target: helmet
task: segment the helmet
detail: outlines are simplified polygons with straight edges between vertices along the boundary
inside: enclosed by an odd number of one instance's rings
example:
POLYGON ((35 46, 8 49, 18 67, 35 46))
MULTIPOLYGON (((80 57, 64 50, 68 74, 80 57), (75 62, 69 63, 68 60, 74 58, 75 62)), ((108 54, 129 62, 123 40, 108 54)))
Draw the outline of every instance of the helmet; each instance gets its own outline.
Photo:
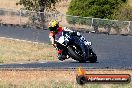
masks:
POLYGON ((59 23, 59 22, 55 20, 50 22, 49 23, 48 27, 50 31, 54 31, 57 32, 58 31, 59 23))

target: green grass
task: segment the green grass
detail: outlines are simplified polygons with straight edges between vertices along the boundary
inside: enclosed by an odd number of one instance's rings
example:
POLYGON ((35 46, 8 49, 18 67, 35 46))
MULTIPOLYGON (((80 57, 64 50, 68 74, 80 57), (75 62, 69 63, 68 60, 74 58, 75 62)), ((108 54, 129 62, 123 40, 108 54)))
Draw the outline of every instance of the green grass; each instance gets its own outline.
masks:
POLYGON ((57 51, 51 46, 47 44, 38 44, 21 41, 17 41, 13 40, 5 39, 0 38, 0 63, 13 63, 18 62, 33 61, 48 60, 57 60, 56 55, 57 57, 56 53, 57 51))

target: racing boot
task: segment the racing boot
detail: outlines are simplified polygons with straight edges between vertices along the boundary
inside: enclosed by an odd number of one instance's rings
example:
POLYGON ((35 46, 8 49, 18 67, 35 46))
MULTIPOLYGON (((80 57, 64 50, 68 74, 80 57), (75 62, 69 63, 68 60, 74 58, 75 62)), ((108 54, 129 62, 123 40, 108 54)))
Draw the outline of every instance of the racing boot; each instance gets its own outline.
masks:
POLYGON ((66 55, 63 54, 63 50, 58 50, 58 59, 62 61, 66 59, 67 58, 66 55))

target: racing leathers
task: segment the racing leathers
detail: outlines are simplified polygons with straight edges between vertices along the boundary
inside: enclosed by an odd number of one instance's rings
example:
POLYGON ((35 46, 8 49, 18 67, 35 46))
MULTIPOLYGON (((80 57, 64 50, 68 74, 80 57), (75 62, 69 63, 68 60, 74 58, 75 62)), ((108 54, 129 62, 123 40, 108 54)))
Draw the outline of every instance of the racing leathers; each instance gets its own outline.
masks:
POLYGON ((52 45, 55 47, 57 47, 58 51, 58 58, 59 60, 63 60, 67 58, 65 54, 63 52, 63 47, 62 46, 57 44, 56 46, 55 41, 55 40, 59 40, 60 37, 63 36, 63 32, 65 31, 70 32, 72 33, 73 31, 65 27, 58 27, 58 31, 56 32, 52 31, 49 33, 49 37, 52 45))

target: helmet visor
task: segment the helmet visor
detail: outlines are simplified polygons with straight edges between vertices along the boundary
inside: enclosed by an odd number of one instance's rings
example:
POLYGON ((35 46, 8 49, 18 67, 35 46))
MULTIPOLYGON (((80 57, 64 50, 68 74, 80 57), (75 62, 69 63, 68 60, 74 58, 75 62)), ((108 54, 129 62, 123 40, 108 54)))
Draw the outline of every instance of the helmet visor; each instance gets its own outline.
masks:
POLYGON ((52 31, 53 31, 53 27, 49 27, 49 30, 52 31))

